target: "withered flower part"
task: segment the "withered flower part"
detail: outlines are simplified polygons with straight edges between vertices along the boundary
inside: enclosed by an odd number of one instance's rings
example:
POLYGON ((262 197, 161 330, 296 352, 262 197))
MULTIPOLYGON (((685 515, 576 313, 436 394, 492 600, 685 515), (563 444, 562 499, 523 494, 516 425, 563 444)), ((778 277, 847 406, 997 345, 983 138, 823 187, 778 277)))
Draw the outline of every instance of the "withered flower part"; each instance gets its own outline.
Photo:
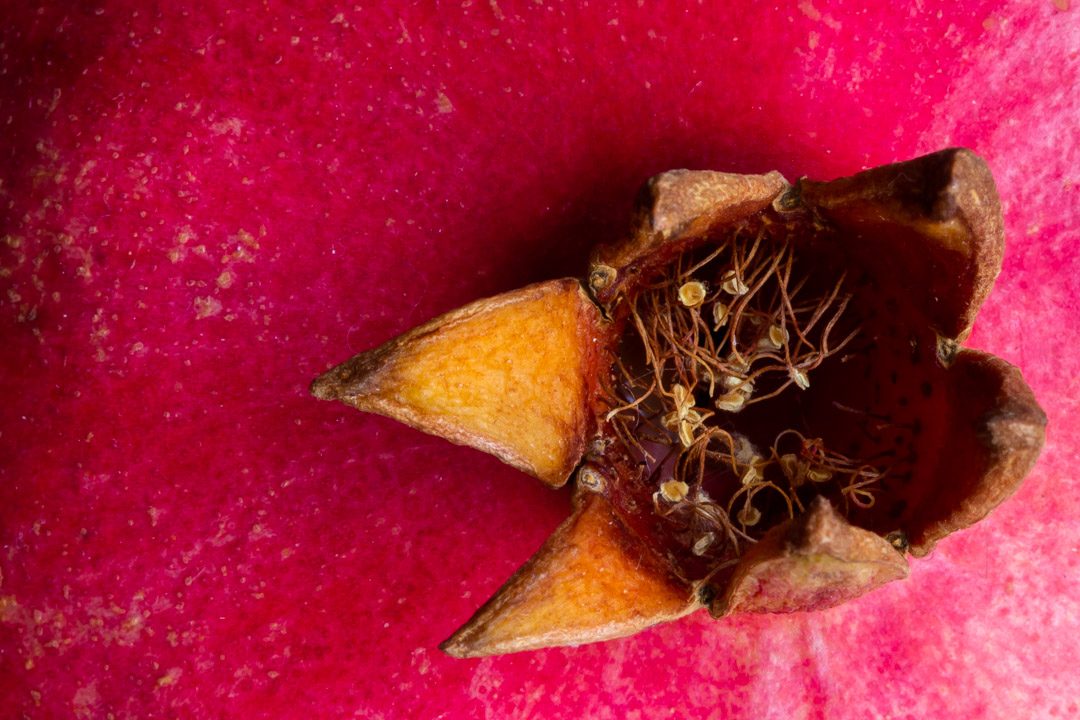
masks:
POLYGON ((705 607, 716 617, 736 612, 785 612, 826 608, 908 575, 906 555, 923 556, 944 536, 975 523, 1012 493, 1036 460, 1044 439, 1045 417, 1017 368, 989 354, 960 347, 1000 268, 1003 249, 1002 217, 994 183, 985 164, 969 151, 954 149, 832 181, 787 183, 778 173, 746 175, 676 170, 651 179, 642 194, 628 239, 596 251, 586 280, 558 279, 467 305, 336 367, 316 380, 312 392, 488 452, 555 488, 577 478, 572 515, 492 599, 442 646, 452 656, 476 656, 603 640, 629 634, 705 607))

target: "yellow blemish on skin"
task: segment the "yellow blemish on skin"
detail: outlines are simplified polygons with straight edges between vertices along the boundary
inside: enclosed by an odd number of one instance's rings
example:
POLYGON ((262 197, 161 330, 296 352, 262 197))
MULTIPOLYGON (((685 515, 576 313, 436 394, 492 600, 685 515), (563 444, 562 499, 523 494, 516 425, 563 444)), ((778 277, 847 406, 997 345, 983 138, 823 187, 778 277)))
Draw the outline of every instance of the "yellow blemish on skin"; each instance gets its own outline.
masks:
POLYGON ((211 296, 201 297, 195 297, 194 306, 196 313, 197 319, 202 319, 218 315, 222 310, 222 305, 220 301, 211 296))
POLYGON ((169 250, 167 254, 170 261, 175 264, 186 257, 187 253, 187 244, 194 236, 190 228, 186 226, 178 231, 174 240, 174 247, 169 250))
POLYGON ((841 26, 840 22, 830 16, 824 15, 814 7, 812 0, 802 0, 798 5, 798 9, 807 17, 812 20, 818 22, 822 22, 828 27, 833 30, 838 30, 841 26))
POLYGON ((86 718, 95 717, 100 710, 100 704, 101 700, 97 688, 97 682, 92 682, 87 685, 80 687, 76 692, 72 700, 72 708, 77 718, 86 718))
POLYGON ((20 608, 19 604, 14 596, 9 595, 5 596, 0 596, 0 622, 10 623, 16 621, 20 608))
POLYGON ((167 687, 175 684, 182 674, 182 670, 177 667, 172 667, 167 670, 165 674, 158 678, 156 683, 158 688, 167 687))
POLYGON ((819 21, 821 18, 821 13, 813 7, 811 0, 804 0, 798 4, 799 10, 806 16, 812 20, 819 21))

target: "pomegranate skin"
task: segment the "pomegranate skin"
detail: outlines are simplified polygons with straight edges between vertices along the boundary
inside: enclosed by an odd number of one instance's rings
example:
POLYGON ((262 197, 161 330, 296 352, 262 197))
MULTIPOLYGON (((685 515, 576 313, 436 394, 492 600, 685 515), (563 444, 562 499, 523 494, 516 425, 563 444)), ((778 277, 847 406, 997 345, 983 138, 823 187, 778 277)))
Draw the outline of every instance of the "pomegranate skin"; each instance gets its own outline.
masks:
POLYGON ((1077 487, 1076 394, 1080 207, 1075 201, 1080 73, 1074 44, 1080 21, 1069 3, 934 2, 913 15, 907 6, 805 3, 787 8, 566 7, 502 1, 436 11, 410 6, 298 3, 290 10, 212 1, 197 13, 132 3, 14 5, 0 33, 0 158, 0 386, 0 704, 16 717, 99 717, 582 716, 883 717, 1003 718, 1077 715, 1077 487), (484 455, 308 398, 307 383, 339 349, 362 350, 475 298, 582 271, 592 246, 622 236, 634 191, 644 178, 675 166, 830 178, 948 146, 968 146, 990 163, 1003 201, 1007 249, 1004 268, 967 343, 1019 364, 1050 417, 1048 447, 1026 485, 984 522, 944 541, 901 582, 829 612, 712 620, 701 614, 613 643, 473 661, 445 659, 434 648, 543 541, 564 517, 569 498, 484 455))

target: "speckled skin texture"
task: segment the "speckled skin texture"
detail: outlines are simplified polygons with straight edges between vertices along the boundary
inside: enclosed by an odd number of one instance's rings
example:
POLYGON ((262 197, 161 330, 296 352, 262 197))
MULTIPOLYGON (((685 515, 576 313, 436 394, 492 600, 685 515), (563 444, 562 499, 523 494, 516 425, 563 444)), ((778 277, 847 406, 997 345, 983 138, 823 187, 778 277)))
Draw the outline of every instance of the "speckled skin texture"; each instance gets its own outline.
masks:
POLYGON ((17 718, 502 717, 1004 718, 1080 716, 1080 607, 1079 444, 1080 208, 1079 202, 1080 10, 1066 1, 887 4, 803 2, 785 8, 593 3, 581 9, 542 2, 464 2, 434 10, 409 4, 298 2, 287 8, 217 0, 195 12, 104 0, 96 5, 8 3, 0 33, 0 576, 0 716, 17 718), (307 395, 307 383, 325 368, 467 301, 547 278, 584 274, 590 247, 621 236, 640 182, 673 166, 832 178, 951 145, 966 145, 989 161, 1003 199, 1007 245, 1004 269, 969 342, 1021 365, 1050 419, 1045 455, 1019 493, 975 528, 946 539, 902 581, 832 611, 711 621, 705 613, 604 645, 465 661, 446 658, 435 648, 525 560, 566 515, 569 498, 482 454, 307 395))

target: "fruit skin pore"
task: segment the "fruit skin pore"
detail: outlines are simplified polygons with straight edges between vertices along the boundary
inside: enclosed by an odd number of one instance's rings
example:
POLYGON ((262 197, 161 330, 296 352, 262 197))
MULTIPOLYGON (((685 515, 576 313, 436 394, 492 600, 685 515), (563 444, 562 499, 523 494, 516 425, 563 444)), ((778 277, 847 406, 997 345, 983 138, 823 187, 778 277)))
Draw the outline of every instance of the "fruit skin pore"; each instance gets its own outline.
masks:
POLYGON ((832 607, 909 574, 904 552, 922 557, 944 536, 978 521, 1016 490, 1042 450, 1046 417, 1017 369, 993 356, 959 347, 1001 268, 1003 240, 997 189, 985 163, 967 149, 951 149, 825 183, 802 180, 790 187, 777 172, 755 177, 679 169, 656 177, 643 188, 629 239, 597 250, 583 288, 571 278, 523 288, 449 313, 329 371, 313 383, 312 394, 398 419, 419 429, 486 451, 557 488, 580 461, 573 514, 535 555, 442 648, 456 657, 487 655, 617 638, 686 615, 706 603, 712 614, 811 611, 832 607), (785 392, 791 400, 771 417, 793 412, 791 423, 824 411, 822 429, 779 426, 768 457, 744 434, 755 426, 739 422, 757 400, 779 403, 785 392), (825 281, 816 310, 794 309, 810 277, 791 286, 793 266, 837 270, 841 279, 825 281), (835 441, 864 448, 859 432, 872 435, 884 428, 899 432, 895 444, 872 451, 873 462, 836 452, 835 441), (788 518, 767 510, 769 526, 753 500, 758 491, 782 493, 788 518), (704 479, 717 471, 744 486, 715 501, 704 479), (772 278, 782 301, 763 315, 749 304, 772 278), (636 333, 646 368, 627 370, 627 332, 636 333), (720 279, 705 283, 692 274, 727 253, 720 279), (849 307, 854 329, 830 343, 829 334, 849 307), (711 331, 700 316, 704 303, 725 303, 711 331), (841 362, 864 368, 861 395, 858 382, 835 370, 841 362), (782 371, 777 388, 754 397, 773 366, 782 371), (652 311, 647 322, 636 309, 642 292, 651 293, 652 311), (886 381, 897 387, 895 409, 881 398, 886 381), (746 324, 754 328, 749 348, 735 349, 746 324), (766 236, 778 222, 785 232, 778 247, 766 236), (701 406, 701 392, 715 399, 717 412, 701 406), (652 457, 666 443, 674 463, 652 457), (894 364, 900 353, 911 354, 909 370, 894 364), (854 289, 845 290, 848 275, 861 277, 854 289), (620 416, 628 411, 638 418, 628 427, 620 416), (796 454, 779 449, 784 437, 796 454))

